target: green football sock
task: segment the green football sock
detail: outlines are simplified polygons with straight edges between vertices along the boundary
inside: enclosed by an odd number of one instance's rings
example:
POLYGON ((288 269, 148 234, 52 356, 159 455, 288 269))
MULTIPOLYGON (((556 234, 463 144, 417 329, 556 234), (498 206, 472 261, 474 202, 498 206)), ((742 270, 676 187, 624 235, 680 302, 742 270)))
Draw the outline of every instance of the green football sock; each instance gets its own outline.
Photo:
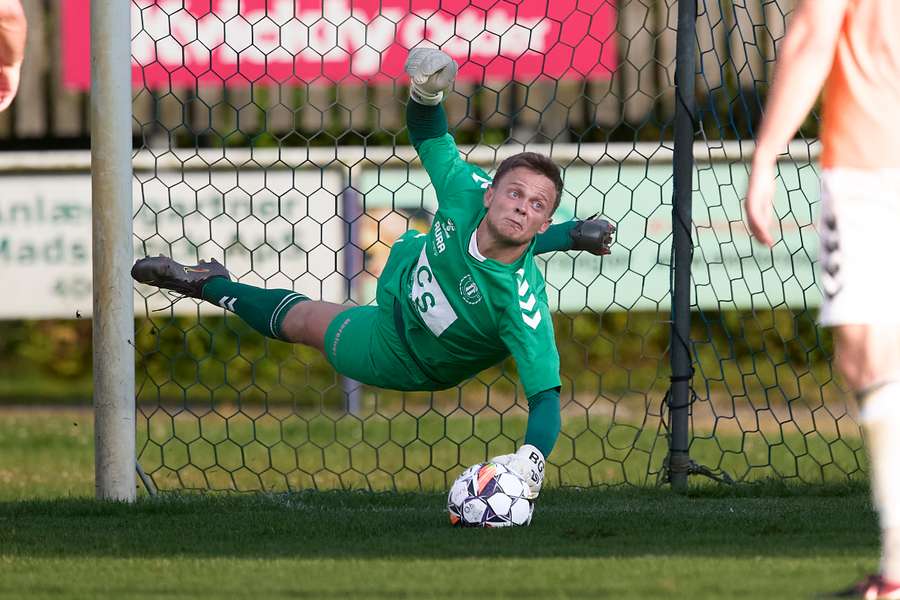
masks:
POLYGON ((529 412, 525 439, 525 443, 537 447, 543 454, 545 458, 549 456, 553 449, 561 428, 560 406, 559 387, 543 391, 528 398, 529 406, 529 412))
POLYGON ((283 340, 281 327, 285 317, 293 306, 302 301, 309 301, 308 297, 290 290, 278 289, 266 289, 230 281, 224 277, 217 277, 205 284, 202 291, 203 299, 236 314, 257 331, 267 337, 283 340))

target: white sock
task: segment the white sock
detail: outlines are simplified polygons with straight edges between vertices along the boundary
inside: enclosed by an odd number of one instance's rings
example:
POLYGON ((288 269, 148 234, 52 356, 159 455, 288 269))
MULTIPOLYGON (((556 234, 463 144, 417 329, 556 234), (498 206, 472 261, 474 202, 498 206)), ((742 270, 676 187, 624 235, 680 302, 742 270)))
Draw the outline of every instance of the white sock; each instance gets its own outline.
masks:
POLYGON ((882 548, 881 573, 886 579, 892 583, 900 582, 900 527, 893 527, 882 530, 882 548))
POLYGON ((890 381, 876 387, 864 395, 860 419, 865 431, 871 466, 870 472, 874 504, 879 514, 882 536, 881 575, 891 582, 900 582, 900 381, 890 381))

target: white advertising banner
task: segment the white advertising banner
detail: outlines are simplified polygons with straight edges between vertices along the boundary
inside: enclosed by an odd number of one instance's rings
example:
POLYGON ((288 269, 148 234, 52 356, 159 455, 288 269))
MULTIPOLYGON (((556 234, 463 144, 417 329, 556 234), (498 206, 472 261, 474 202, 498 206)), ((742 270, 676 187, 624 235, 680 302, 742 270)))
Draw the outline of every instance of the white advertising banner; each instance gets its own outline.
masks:
POLYGON ((0 318, 7 319, 60 317, 71 318, 91 312, 91 182, 89 174, 4 175, 0 181, 3 199, 0 203, 0 288, 3 292, 0 304, 0 318))
MULTIPOLYGON (((408 168, 358 166, 349 147, 342 155, 353 167, 353 193, 366 215, 351 220, 356 262, 351 291, 344 273, 349 229, 341 215, 344 171, 339 165, 288 167, 305 161, 250 161, 180 169, 162 163, 158 169, 136 168, 134 182, 135 257, 165 253, 184 263, 213 258, 225 263, 236 280, 263 287, 292 289, 316 299, 364 304, 373 301, 377 277, 395 239, 409 228, 427 231, 436 201, 426 173, 414 163, 408 168)), ((746 186, 747 165, 742 162, 698 162, 694 174, 694 223, 693 302, 697 308, 715 310, 785 307, 799 310, 818 307, 821 297, 816 277, 817 237, 815 227, 819 193, 817 172, 807 164, 783 162, 775 212, 781 217, 782 241, 771 251, 752 243, 742 222, 741 195, 746 186)), ((669 310, 672 181, 670 162, 618 163, 610 160, 591 166, 574 164, 565 169, 566 192, 554 221, 559 222, 599 212, 619 226, 612 256, 601 258, 582 253, 555 253, 542 256, 551 308, 567 311, 669 310)), ((87 168, 57 173, 23 174, 23 169, 0 172, 0 319, 73 318, 91 315, 91 179, 87 168)), ((136 286, 136 315, 167 307, 174 298, 150 286, 136 286)), ((220 308, 186 299, 174 305, 175 313, 222 312, 220 308)))
MULTIPOLYGON (((186 263, 213 257, 227 265, 236 280, 254 285, 291 288, 317 299, 341 301, 347 297, 346 280, 341 273, 340 249, 345 245, 346 228, 338 214, 341 191, 340 173, 311 169, 246 169, 236 170, 135 172, 134 211, 135 257, 164 253, 186 263)), ((0 175, 0 289, 5 290, 0 305, 0 319, 71 318, 91 315, 91 180, 89 171, 62 174, 0 175)), ((135 307, 137 315, 168 306, 173 298, 148 286, 136 286, 135 307)), ((183 300, 173 306, 177 313, 197 313, 197 304, 191 300, 183 300)), ((202 305, 204 311, 221 312, 217 307, 202 305)))
MULTIPOLYGON (((709 310, 789 308, 800 309, 817 307, 821 301, 815 265, 818 253, 816 227, 819 199, 819 186, 817 172, 807 164, 781 163, 782 180, 775 201, 776 214, 780 215, 782 240, 772 251, 752 242, 744 225, 741 200, 747 181, 747 165, 742 162, 697 163, 693 178, 693 238, 695 246, 692 268, 694 306, 709 310)), ((565 191, 553 222, 558 223, 599 213, 617 225, 616 241, 609 256, 600 258, 587 253, 559 252, 540 255, 551 311, 669 310, 672 231, 672 164, 660 163, 646 165, 608 163, 594 166, 569 165, 564 174, 565 191)), ((416 229, 424 230, 438 203, 423 169, 386 169, 364 173, 359 190, 365 194, 367 214, 384 216, 391 210, 404 213, 416 229)), ((360 296, 373 298, 374 288, 360 296)), ((403 231, 391 231, 395 238, 403 231)))

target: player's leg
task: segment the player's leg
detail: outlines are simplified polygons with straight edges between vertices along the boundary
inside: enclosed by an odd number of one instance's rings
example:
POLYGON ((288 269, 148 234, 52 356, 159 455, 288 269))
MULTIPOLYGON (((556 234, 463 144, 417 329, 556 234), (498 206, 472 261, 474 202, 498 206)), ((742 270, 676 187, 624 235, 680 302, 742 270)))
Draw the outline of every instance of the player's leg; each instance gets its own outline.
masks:
POLYGON ((193 265, 183 265, 166 256, 141 258, 132 269, 132 277, 139 282, 178 292, 190 297, 200 298, 234 313, 263 335, 280 340, 305 344, 319 349, 339 373, 370 385, 399 390, 428 390, 445 389, 447 385, 432 381, 418 368, 396 327, 391 308, 380 308, 376 306, 348 307, 327 302, 311 301, 308 297, 290 290, 260 288, 231 281, 227 269, 214 260, 193 265))
POLYGON ((280 326, 280 334, 285 341, 307 345, 315 348, 325 353, 325 343, 327 330, 337 316, 347 311, 352 307, 323 301, 298 302, 289 309, 280 326))
POLYGON ((896 299, 900 293, 900 280, 884 269, 884 259, 895 254, 896 233, 900 228, 900 170, 867 171, 848 169, 830 169, 823 171, 821 213, 819 225, 821 277, 823 300, 819 318, 822 324, 833 328, 835 339, 835 365, 860 401, 860 420, 867 443, 874 502, 880 517, 882 532, 882 571, 875 579, 861 583, 867 590, 900 587, 900 315, 896 307, 896 299))
POLYGON ((226 278, 216 278, 203 286, 201 298, 236 314, 257 331, 267 337, 284 341, 306 343, 298 339, 292 339, 285 335, 284 324, 288 316, 297 306, 309 304, 322 304, 340 307, 331 303, 311 301, 307 296, 285 289, 266 289, 230 281, 226 278))
POLYGON ((870 476, 874 503, 878 511, 882 534, 882 556, 880 574, 888 582, 900 583, 900 326, 870 325, 843 325, 835 328, 835 363, 847 383, 859 398, 861 409, 860 419, 866 436, 867 448, 870 458, 870 476))
POLYGON ((340 306, 327 303, 313 302, 307 297, 291 290, 281 289, 266 289, 231 281, 229 273, 224 266, 214 260, 207 262, 202 261, 196 265, 182 265, 167 256, 139 258, 132 269, 132 277, 139 282, 171 290, 190 297, 202 299, 236 314, 257 331, 270 338, 288 341, 300 341, 287 339, 282 330, 283 323, 292 309, 301 304, 325 304, 332 308, 340 306))
MULTIPOLYGON (((448 386, 430 380, 418 366, 397 331, 391 308, 379 306, 356 306, 335 315, 319 340, 313 338, 321 334, 320 321, 316 321, 311 330, 303 335, 314 336, 308 340, 312 346, 321 341, 321 350, 337 372, 363 383, 383 388, 410 391, 425 391, 443 389, 448 386)), ((296 315, 300 318, 303 314, 298 307, 296 315)))
POLYGON ((877 386, 900 376, 900 325, 892 325, 844 324, 833 328, 835 348, 834 362, 849 387, 856 393, 864 393, 868 390, 874 390, 877 386))

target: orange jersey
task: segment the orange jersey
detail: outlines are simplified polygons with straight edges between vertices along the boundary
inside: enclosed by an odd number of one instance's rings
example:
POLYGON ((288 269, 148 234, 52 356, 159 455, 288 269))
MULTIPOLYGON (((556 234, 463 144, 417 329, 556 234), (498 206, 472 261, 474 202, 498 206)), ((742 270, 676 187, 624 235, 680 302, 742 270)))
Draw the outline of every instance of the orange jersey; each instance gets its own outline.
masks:
POLYGON ((900 0, 850 0, 835 50, 834 61, 824 91, 824 111, 821 138, 823 149, 821 161, 823 168, 840 167, 863 169, 893 168, 900 167, 900 0))

